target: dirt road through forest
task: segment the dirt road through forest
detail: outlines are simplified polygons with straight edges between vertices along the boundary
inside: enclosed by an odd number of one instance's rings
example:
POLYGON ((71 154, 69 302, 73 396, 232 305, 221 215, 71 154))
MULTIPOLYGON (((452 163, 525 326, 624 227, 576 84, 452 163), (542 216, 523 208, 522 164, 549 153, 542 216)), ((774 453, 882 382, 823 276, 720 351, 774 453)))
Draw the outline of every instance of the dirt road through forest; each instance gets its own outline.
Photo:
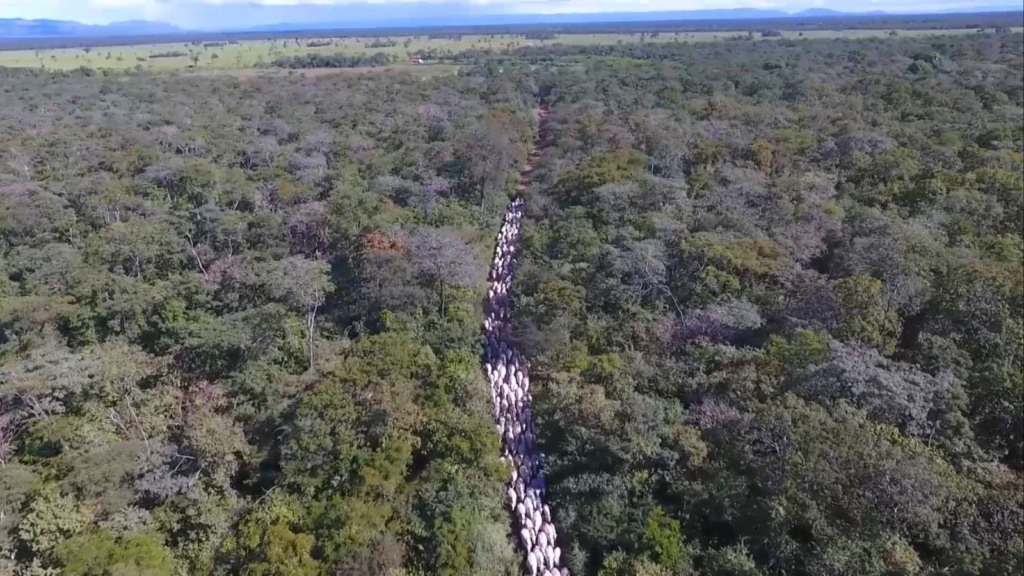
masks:
POLYGON ((537 110, 538 130, 536 145, 530 152, 526 164, 521 172, 517 196, 509 204, 498 236, 490 273, 484 325, 487 342, 485 354, 485 369, 491 389, 493 412, 497 431, 502 437, 503 460, 512 464, 512 471, 507 488, 507 503, 514 520, 512 532, 518 541, 524 556, 526 574, 533 576, 568 576, 568 570, 561 565, 561 551, 557 544, 557 533, 551 513, 545 502, 545 486, 542 454, 536 448, 536 430, 532 417, 528 362, 516 349, 510 337, 512 309, 508 295, 515 273, 524 203, 522 194, 531 183, 536 162, 548 143, 547 108, 537 110))

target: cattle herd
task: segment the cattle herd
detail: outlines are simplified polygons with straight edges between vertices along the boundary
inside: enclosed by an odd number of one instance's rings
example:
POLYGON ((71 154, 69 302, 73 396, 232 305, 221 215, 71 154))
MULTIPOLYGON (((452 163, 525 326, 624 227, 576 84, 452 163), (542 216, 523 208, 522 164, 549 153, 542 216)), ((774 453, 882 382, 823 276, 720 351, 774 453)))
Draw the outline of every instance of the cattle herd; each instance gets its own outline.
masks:
POLYGON ((498 237, 490 276, 485 319, 486 347, 485 367, 490 385, 497 430, 502 437, 503 451, 502 459, 513 466, 507 492, 507 500, 517 524, 516 532, 524 553, 527 572, 530 576, 568 576, 569 570, 560 564, 561 549, 556 544, 557 537, 550 510, 544 502, 545 492, 543 457, 536 449, 536 431, 531 412, 531 399, 528 363, 516 350, 510 338, 511 321, 508 293, 515 270, 523 203, 522 198, 516 198, 510 204, 498 237))

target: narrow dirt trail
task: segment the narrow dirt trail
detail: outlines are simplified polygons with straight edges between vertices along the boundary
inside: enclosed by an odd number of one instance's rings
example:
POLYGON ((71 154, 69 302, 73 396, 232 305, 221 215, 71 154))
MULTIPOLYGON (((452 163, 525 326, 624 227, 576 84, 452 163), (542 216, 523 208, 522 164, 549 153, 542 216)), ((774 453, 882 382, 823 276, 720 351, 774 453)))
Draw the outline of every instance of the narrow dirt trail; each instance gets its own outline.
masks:
POLYGON ((520 196, 532 182, 532 175, 534 171, 536 162, 540 157, 543 151, 549 144, 549 136, 547 123, 549 114, 549 110, 543 107, 536 110, 538 121, 538 133, 535 145, 529 153, 526 164, 520 174, 520 183, 517 190, 520 196))
POLYGON ((484 366, 490 385, 496 429, 502 438, 503 460, 511 463, 513 470, 507 486, 507 503, 514 519, 513 530, 524 556, 525 573, 531 576, 569 576, 569 570, 561 565, 561 551, 557 544, 557 533, 551 513, 545 502, 545 486, 542 455, 536 448, 536 430, 532 417, 528 362, 516 349, 510 337, 512 311, 508 295, 515 273, 524 203, 521 195, 531 183, 536 162, 548 143, 548 109, 542 108, 537 111, 539 125, 537 143, 530 153, 521 174, 517 197, 510 202, 498 236, 490 273, 484 325, 487 340, 484 366))

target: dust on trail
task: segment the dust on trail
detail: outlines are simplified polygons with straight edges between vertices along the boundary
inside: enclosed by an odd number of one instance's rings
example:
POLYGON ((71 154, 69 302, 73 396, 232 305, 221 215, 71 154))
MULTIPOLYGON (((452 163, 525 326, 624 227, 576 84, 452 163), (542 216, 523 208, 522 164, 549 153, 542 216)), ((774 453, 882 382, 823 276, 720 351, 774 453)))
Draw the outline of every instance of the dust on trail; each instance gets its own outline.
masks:
POLYGON ((513 470, 507 486, 507 503, 514 519, 513 532, 524 556, 526 574, 533 576, 568 576, 569 570, 561 565, 561 551, 557 544, 557 533, 550 510, 545 503, 545 486, 542 455, 536 448, 536 430, 532 417, 528 361, 519 353, 510 337, 512 309, 508 295, 514 277, 524 203, 522 194, 531 183, 536 162, 548 143, 548 109, 542 108, 537 111, 539 126, 536 145, 530 152, 525 166, 521 172, 517 197, 510 202, 497 238, 495 252, 490 271, 484 326, 487 341, 484 366, 491 389, 493 412, 498 433, 502 436, 503 460, 512 464, 513 470))

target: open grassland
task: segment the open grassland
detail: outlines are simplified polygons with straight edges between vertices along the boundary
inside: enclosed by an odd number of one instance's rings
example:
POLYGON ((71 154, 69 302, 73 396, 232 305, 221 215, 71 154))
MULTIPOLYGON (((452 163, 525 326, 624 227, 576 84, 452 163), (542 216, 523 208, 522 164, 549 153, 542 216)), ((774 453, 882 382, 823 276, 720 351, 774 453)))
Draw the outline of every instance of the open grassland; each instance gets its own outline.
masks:
MULTIPOLYGON (((749 37, 747 31, 709 31, 650 34, 561 34, 552 40, 528 39, 521 35, 479 35, 433 39, 423 36, 381 38, 367 37, 278 39, 196 44, 186 43, 147 44, 126 46, 0 51, 0 66, 57 70, 68 70, 85 67, 101 70, 126 70, 138 67, 149 70, 239 70, 269 67, 276 58, 309 54, 371 54, 379 52, 395 56, 400 64, 419 50, 448 50, 455 53, 463 50, 485 48, 504 50, 525 46, 560 43, 565 44, 622 44, 634 42, 707 42, 749 37), (389 40, 395 45, 381 47, 380 42, 389 40)), ((753 39, 860 38, 891 36, 953 35, 976 34, 978 29, 933 30, 841 30, 781 31, 779 36, 766 37, 753 32, 753 39)))
POLYGON ((375 67, 291 69, 287 68, 210 68, 195 70, 188 70, 189 74, 202 75, 230 75, 243 80, 248 80, 269 77, 287 77, 291 79, 303 80, 332 75, 378 75, 399 72, 410 74, 414 77, 426 78, 445 75, 456 74, 462 66, 450 64, 412 65, 404 64, 375 67))

